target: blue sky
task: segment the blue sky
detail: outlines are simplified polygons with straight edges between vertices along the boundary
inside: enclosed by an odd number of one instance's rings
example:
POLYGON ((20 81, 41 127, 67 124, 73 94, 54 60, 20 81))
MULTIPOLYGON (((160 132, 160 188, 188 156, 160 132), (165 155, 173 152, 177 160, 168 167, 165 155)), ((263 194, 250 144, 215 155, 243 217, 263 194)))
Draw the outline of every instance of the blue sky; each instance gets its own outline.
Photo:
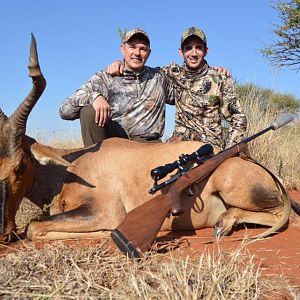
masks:
MULTIPOLYGON (((277 91, 291 94, 300 99, 300 74, 292 70, 278 70, 270 66, 258 51, 275 39, 272 29, 274 24, 280 24, 278 12, 271 7, 271 0, 253 0, 249 1, 235 0, 196 1, 160 0, 142 1, 120 0, 101 1, 93 0, 10 0, 1 2, 0 19, 0 36, 1 40, 0 57, 0 106, 6 115, 10 115, 31 89, 31 80, 28 76, 27 66, 31 31, 36 35, 41 67, 47 82, 46 90, 30 115, 27 126, 28 132, 33 136, 50 136, 54 133, 64 136, 80 136, 79 121, 62 121, 58 114, 58 107, 63 100, 70 95, 95 72, 105 68, 113 60, 122 58, 119 49, 120 43, 118 29, 141 27, 150 34, 152 52, 147 64, 151 66, 165 65, 173 61, 183 63, 178 53, 180 37, 183 30, 191 26, 200 27, 206 32, 209 50, 207 60, 211 66, 221 65, 230 69, 235 79, 241 83, 254 83, 260 86, 271 88, 277 91)), ((166 136, 172 132, 174 117, 174 109, 169 107, 167 111, 166 136)))

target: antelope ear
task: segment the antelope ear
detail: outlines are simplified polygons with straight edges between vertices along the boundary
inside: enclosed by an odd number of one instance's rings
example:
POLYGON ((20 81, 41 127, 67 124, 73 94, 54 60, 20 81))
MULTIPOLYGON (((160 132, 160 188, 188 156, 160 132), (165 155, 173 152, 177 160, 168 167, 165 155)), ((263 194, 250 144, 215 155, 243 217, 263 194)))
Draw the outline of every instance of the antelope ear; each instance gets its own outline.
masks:
POLYGON ((54 152, 52 148, 35 142, 36 143, 31 144, 30 146, 31 152, 35 158, 35 159, 39 161, 40 164, 45 165, 51 164, 60 165, 68 167, 72 166, 74 165, 70 163, 61 157, 61 156, 54 152))

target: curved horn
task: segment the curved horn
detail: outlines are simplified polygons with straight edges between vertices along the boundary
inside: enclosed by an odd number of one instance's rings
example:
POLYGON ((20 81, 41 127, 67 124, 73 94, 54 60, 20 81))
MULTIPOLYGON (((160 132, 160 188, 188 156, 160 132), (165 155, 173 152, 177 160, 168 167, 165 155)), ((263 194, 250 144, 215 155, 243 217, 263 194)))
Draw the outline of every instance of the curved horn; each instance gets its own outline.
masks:
POLYGON ((0 107, 0 124, 5 120, 7 120, 7 116, 3 113, 2 109, 0 107))
POLYGON ((30 56, 28 68, 29 70, 29 76, 32 78, 33 84, 32 90, 15 111, 10 118, 20 131, 20 133, 25 133, 26 127, 26 123, 29 115, 32 109, 43 92, 46 86, 46 81, 40 69, 38 58, 36 42, 34 35, 31 32, 31 37, 30 56))

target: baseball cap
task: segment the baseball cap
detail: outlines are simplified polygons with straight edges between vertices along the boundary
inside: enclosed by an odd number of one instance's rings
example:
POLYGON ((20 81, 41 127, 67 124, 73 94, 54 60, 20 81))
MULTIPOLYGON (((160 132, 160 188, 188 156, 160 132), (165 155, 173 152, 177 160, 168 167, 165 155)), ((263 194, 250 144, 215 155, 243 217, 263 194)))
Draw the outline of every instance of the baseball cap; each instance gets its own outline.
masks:
POLYGON ((179 45, 183 46, 182 45, 187 38, 194 35, 195 36, 199 37, 205 44, 206 45, 207 45, 207 41, 205 33, 200 29, 196 27, 190 27, 182 33, 181 40, 181 44, 179 45))
POLYGON ((127 31, 124 35, 122 39, 122 42, 123 44, 127 42, 135 35, 141 35, 145 38, 149 45, 150 47, 150 40, 148 34, 143 30, 139 28, 134 28, 134 29, 127 31))

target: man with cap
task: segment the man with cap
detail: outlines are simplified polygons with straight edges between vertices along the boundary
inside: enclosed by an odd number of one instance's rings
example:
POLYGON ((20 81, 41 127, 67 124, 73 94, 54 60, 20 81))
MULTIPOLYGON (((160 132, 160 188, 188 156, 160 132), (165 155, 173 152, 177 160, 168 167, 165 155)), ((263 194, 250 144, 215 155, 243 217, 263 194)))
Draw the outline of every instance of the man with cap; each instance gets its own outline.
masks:
POLYGON ((150 41, 147 33, 141 29, 136 28, 127 32, 122 38, 121 51, 124 58, 124 63, 125 67, 123 76, 119 77, 114 77, 103 71, 97 72, 71 96, 64 100, 60 107, 59 111, 61 118, 68 120, 80 119, 82 137, 84 145, 88 146, 110 137, 119 137, 128 138, 141 141, 159 141, 164 132, 165 118, 165 103, 175 104, 173 84, 159 68, 151 68, 145 65, 150 53, 150 41))
POLYGON ((179 66, 175 64, 171 64, 163 68, 164 72, 172 79, 176 86, 176 107, 175 128, 171 140, 200 140, 204 142, 209 142, 221 148, 227 148, 240 141, 244 135, 246 130, 247 122, 236 94, 234 81, 229 77, 220 74, 214 69, 210 67, 205 59, 208 51, 206 35, 200 28, 192 27, 184 31, 182 35, 179 51, 184 60, 184 66, 179 66))
MULTIPOLYGON (((223 74, 215 69, 210 67, 205 59, 208 51, 206 35, 200 28, 192 27, 184 31, 181 38, 179 53, 184 58, 184 64, 180 66, 174 63, 161 68, 174 84, 175 90, 176 111, 174 131, 169 141, 188 140, 198 140, 210 143, 221 148, 227 148, 237 142, 241 141, 246 131, 247 121, 236 94, 235 88, 235 84, 231 77, 223 74)), ((118 73, 117 61, 108 67, 108 72, 114 74, 118 73)), ((122 68, 119 66, 121 73, 122 68)))

